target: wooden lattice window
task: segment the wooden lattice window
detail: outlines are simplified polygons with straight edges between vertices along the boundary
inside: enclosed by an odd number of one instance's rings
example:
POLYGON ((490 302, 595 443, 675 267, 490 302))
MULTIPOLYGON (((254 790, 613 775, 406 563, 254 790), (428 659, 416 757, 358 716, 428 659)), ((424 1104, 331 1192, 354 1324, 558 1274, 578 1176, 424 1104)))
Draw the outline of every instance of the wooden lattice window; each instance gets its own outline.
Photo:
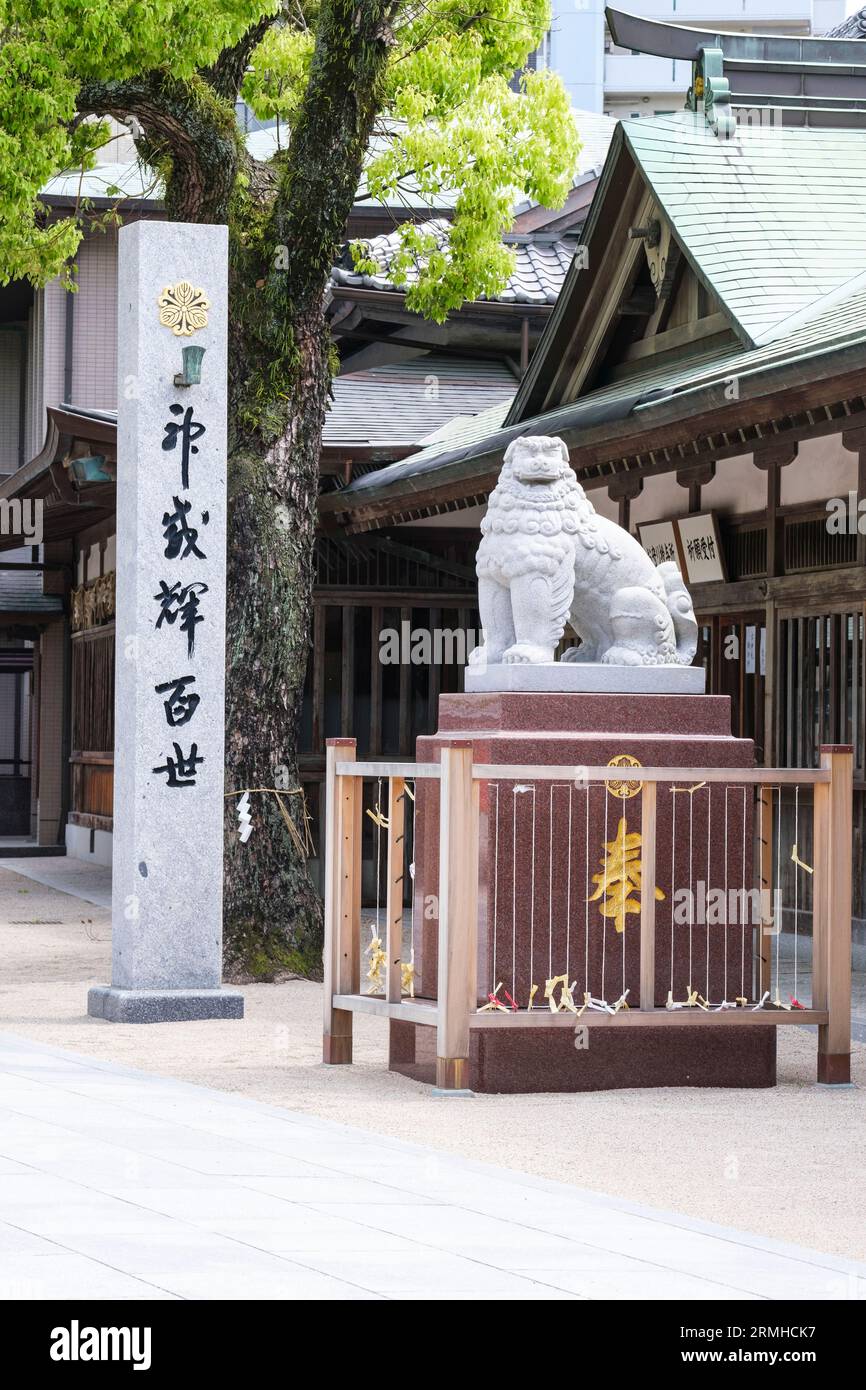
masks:
POLYGON ((815 766, 821 743, 854 744, 855 780, 864 780, 864 660, 866 656, 863 606, 852 604, 827 613, 780 616, 778 632, 777 674, 776 764, 783 766, 815 766))
POLYGON ((114 673, 115 641, 113 633, 92 635, 84 633, 73 641, 72 662, 72 738, 73 752, 112 752, 114 745, 114 673))

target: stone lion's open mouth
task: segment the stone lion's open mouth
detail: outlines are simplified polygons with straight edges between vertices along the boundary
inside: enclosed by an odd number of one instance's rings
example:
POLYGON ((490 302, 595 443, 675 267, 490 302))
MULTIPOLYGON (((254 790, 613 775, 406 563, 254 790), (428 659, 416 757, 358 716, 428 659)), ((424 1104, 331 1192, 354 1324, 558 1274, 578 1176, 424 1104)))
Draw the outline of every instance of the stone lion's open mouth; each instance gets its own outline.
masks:
POLYGON ((520 481, 529 484, 554 483, 558 478, 558 469, 556 472, 542 473, 531 473, 519 475, 520 481))

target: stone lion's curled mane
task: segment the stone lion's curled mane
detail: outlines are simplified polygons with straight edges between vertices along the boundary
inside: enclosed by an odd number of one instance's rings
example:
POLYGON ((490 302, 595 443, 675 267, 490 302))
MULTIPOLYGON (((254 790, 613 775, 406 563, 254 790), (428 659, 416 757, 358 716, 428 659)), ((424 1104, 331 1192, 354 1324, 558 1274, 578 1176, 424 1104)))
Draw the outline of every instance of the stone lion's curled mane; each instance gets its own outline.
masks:
POLYGON ((481 523, 481 534, 539 534, 549 537, 561 533, 580 535, 591 547, 598 543, 595 524, 595 510, 586 497, 569 463, 560 461, 557 480, 549 483, 526 484, 517 477, 516 468, 520 460, 515 453, 503 463, 497 485, 489 497, 487 513, 481 523))

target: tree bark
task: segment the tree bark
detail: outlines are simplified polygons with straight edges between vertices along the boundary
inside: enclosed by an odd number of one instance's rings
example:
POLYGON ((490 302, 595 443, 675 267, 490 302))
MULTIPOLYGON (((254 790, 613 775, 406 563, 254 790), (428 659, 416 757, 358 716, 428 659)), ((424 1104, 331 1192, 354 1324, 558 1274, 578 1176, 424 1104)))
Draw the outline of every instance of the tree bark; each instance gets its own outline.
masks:
MULTIPOLYGON (((288 787, 283 801, 299 828, 303 819, 297 753, 302 695, 308 657, 318 485, 319 447, 330 380, 325 324, 321 311, 296 324, 298 360, 289 398, 286 431, 264 451, 242 446, 229 459, 229 501, 226 750, 226 789, 288 787)), ((245 845, 237 837, 236 798, 227 797, 224 906, 226 965, 231 973, 267 979, 283 968, 315 977, 321 970, 322 906, 282 817, 276 797, 264 794, 252 797, 253 834, 245 845)))
MULTIPOLYGON (((298 788, 297 751, 302 695, 309 653, 320 446, 332 374, 331 348, 324 309, 326 282, 350 214, 376 112, 392 37, 389 22, 396 5, 324 0, 309 85, 259 245, 248 241, 235 261, 237 324, 247 331, 233 374, 231 406, 235 446, 230 456, 227 693, 227 790, 274 785, 278 769, 287 768, 291 787, 298 788)), ((272 796, 258 796, 253 802, 253 835, 244 846, 238 841, 231 797, 227 814, 224 916, 227 966, 234 972, 265 978, 284 968, 313 976, 321 973, 322 907, 272 796)), ((296 823, 301 821, 301 797, 288 798, 296 823)))

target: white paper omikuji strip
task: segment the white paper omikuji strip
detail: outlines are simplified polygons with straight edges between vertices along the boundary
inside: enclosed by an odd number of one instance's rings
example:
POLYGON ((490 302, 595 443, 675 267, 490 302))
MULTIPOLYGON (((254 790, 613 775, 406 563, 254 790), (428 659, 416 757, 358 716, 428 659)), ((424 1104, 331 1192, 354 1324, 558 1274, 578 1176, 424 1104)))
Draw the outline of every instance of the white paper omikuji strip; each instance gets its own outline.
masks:
POLYGON ((238 834, 240 842, 244 844, 249 840, 253 829, 250 808, 249 792, 244 792, 237 802, 238 834))

